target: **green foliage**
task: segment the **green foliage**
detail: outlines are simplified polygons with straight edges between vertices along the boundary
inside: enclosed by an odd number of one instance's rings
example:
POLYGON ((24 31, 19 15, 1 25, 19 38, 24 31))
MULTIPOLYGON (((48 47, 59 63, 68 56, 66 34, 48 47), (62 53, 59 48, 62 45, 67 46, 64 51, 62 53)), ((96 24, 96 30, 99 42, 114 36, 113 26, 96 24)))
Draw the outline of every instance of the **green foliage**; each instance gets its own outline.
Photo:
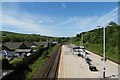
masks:
MULTIPOLYGON (((102 44, 94 44, 88 43, 83 45, 90 51, 95 52, 95 53, 100 55, 103 56, 103 48, 102 44)), ((106 49, 106 54, 107 58, 108 58, 114 61, 118 62, 118 47, 108 47, 110 48, 106 49)))
MULTIPOLYGON (((100 55, 104 54, 103 53, 102 49, 103 51, 103 28, 96 28, 98 29, 90 30, 91 31, 81 33, 76 35, 76 37, 74 39, 74 44, 76 45, 80 45, 81 38, 81 34, 85 35, 84 36, 84 41, 83 39, 84 45, 88 50, 95 52, 100 55)), ((118 62, 118 56, 117 58, 119 51, 118 53, 118 48, 120 44, 119 37, 120 39, 120 26, 113 22, 110 22, 108 26, 105 27, 106 33, 105 32, 106 36, 105 34, 106 48, 106 56, 110 59, 115 61, 118 62)))
MULTIPOLYGON (((76 41, 81 40, 80 37, 81 39, 81 34, 84 34, 84 43, 89 42, 87 43, 99 44, 103 43, 103 28, 100 28, 96 29, 86 32, 81 33, 76 35, 75 40, 76 41)), ((117 25, 116 23, 112 22, 108 23, 113 26, 106 26, 106 43, 107 47, 111 46, 116 47, 114 46, 118 46, 118 33, 120 32, 118 28, 119 26, 120 27, 120 26, 117 25)))
POLYGON ((46 41, 47 39, 48 38, 37 34, 23 34, 10 32, 5 31, 1 31, 2 33, 2 42, 20 42, 27 41, 25 42, 37 41, 35 42, 42 41, 46 41))
POLYGON ((102 44, 95 44, 87 43, 83 45, 90 51, 96 52, 97 54, 102 55, 103 51, 103 49, 102 44))
POLYGON ((2 59, 2 57, 0 57, 0 62, 2 59))
POLYGON ((42 45, 41 45, 37 47, 39 52, 41 52, 42 51, 44 46, 42 45))
POLYGON ((15 66, 22 62, 23 61, 22 58, 16 58, 12 60, 11 59, 10 64, 13 64, 11 65, 15 66))
POLYGON ((3 36, 2 39, 3 42, 9 42, 10 40, 10 36, 3 36))
MULTIPOLYGON (((56 41, 60 42, 65 39, 61 37, 53 37, 43 36, 36 34, 25 34, 10 32, 4 31, 0 31, 2 34, 2 42, 22 42, 27 41, 25 42, 30 42, 35 41, 33 42, 47 41, 56 41)), ((65 38, 67 40, 70 38, 65 38)))
POLYGON ((42 66, 46 60, 46 58, 42 59, 44 58, 40 57, 36 60, 38 61, 33 62, 35 63, 28 66, 32 69, 32 72, 26 72, 26 80, 28 78, 32 78, 39 70, 39 68, 40 70, 42 66))
POLYGON ((47 50, 47 54, 46 55, 46 50, 44 51, 42 56, 37 59, 34 63, 29 65, 29 66, 32 70, 32 72, 26 72, 26 78, 32 78, 41 68, 45 62, 47 60, 48 60, 49 57, 47 56, 51 56, 51 54, 55 52, 55 50, 59 48, 59 45, 55 45, 55 46, 50 48, 47 50))

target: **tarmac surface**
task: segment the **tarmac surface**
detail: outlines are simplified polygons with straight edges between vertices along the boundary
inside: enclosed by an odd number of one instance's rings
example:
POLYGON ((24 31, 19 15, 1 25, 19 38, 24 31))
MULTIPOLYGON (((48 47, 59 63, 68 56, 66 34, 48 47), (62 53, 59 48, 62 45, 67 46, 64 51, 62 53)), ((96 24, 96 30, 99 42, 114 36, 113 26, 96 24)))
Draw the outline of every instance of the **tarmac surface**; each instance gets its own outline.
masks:
MULTIPOLYGON (((59 69, 58 74, 58 78, 102 78, 103 76, 103 61, 101 61, 101 59, 102 57, 91 52, 87 50, 85 51, 88 53, 89 57, 92 61, 91 62, 92 65, 96 66, 96 67, 98 71, 92 71, 89 69, 89 65, 86 62, 85 58, 80 57, 74 54, 73 53, 71 47, 73 47, 73 45, 63 45, 62 47, 60 59, 59 69)), ((118 78, 118 75, 120 76, 120 74, 118 74, 118 69, 118 64, 115 63, 109 60, 107 60, 106 63, 106 77, 109 78, 118 78)))

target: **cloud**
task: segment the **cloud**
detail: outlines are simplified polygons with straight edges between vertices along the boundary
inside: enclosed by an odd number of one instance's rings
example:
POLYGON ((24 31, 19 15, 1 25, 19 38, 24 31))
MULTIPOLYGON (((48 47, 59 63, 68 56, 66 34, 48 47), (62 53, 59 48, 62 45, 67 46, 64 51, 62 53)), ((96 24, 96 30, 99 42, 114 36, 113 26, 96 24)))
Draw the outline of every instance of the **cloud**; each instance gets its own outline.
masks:
POLYGON ((7 10, 7 14, 3 14, 2 18, 3 16, 1 23, 2 23, 4 27, 2 28, 4 31, 5 27, 11 26, 9 28, 10 31, 10 28, 14 28, 19 31, 23 32, 34 33, 38 33, 42 35, 48 35, 52 34, 50 30, 49 31, 49 26, 43 25, 39 23, 41 22, 38 22, 39 20, 40 19, 32 15, 24 13, 26 14, 22 15, 19 15, 15 13, 14 16, 12 15, 13 13, 12 14, 8 14, 8 12, 7 10))
POLYGON ((77 17, 75 16, 73 17, 69 17, 65 19, 64 19, 57 24, 57 25, 61 25, 68 24, 79 21, 80 19, 81 21, 81 17, 77 17))
MULTIPOLYGON (((58 17, 46 15, 43 16, 29 13, 27 13, 23 11, 19 11, 19 8, 18 8, 14 11, 8 9, 4 9, 5 11, 3 13, 3 19, 2 21, 0 20, 1 23, 3 23, 3 26, 8 25, 6 26, 10 28, 7 28, 8 30, 12 30, 11 28, 15 28, 17 33, 17 31, 18 31, 26 33, 28 32, 29 33, 38 33, 42 35, 53 36, 71 36, 81 32, 86 31, 93 29, 97 28, 96 27, 96 26, 101 25, 103 26, 108 24, 110 21, 114 21, 117 22, 118 13, 118 9, 116 6, 116 8, 109 12, 103 15, 99 16, 95 16, 83 17, 79 16, 63 17, 58 17), (20 13, 22 14, 19 14, 20 13)), ((63 2, 61 7, 66 8, 66 6, 63 2)), ((3 27, 3 30, 6 29, 6 28, 3 27)), ((1 16, 0 18, 1 20, 1 16)))
POLYGON ((87 31, 93 29, 95 29, 97 25, 98 26, 105 26, 111 21, 113 21, 117 23, 118 21, 117 22, 118 18, 118 7, 115 8, 111 11, 103 15, 99 16, 96 16, 82 17, 77 16, 79 17, 71 17, 63 21, 62 21, 57 25, 62 26, 65 28, 63 25, 65 25, 69 26, 68 29, 70 28, 74 31, 80 31, 78 32, 83 31, 87 31))
POLYGON ((62 6, 65 10, 66 7, 67 6, 63 3, 62 2, 62 6))
POLYGON ((98 24, 100 25, 100 24, 105 26, 106 25, 111 21, 116 21, 114 22, 118 23, 117 19, 118 21, 118 7, 117 7, 108 13, 100 17, 97 21, 98 24))

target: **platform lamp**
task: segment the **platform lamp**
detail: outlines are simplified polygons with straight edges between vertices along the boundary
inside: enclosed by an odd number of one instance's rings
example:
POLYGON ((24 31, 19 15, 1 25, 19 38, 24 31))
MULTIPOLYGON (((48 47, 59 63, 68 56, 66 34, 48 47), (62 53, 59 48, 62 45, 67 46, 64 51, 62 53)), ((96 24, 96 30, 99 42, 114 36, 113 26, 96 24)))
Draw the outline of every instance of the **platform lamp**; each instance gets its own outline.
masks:
MULTIPOLYGON (((105 40, 105 30, 106 32, 105 27, 104 25, 103 28, 103 79, 105 79, 106 69, 105 60, 106 62, 106 57, 105 48, 106 47, 105 43, 106 45, 105 40)), ((106 26, 113 26, 109 24, 109 25, 106 26)), ((96 26, 98 27, 102 27, 103 26, 96 26)))

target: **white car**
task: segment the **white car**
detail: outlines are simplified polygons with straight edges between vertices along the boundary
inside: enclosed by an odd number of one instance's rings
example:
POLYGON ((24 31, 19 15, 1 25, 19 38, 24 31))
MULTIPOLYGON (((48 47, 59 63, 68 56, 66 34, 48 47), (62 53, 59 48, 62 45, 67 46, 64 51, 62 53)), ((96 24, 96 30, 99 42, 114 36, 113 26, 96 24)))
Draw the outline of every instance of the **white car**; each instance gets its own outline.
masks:
POLYGON ((73 54, 79 54, 84 57, 86 57, 86 54, 85 49, 82 45, 82 47, 80 46, 76 46, 78 47, 74 47, 73 50, 73 54))

